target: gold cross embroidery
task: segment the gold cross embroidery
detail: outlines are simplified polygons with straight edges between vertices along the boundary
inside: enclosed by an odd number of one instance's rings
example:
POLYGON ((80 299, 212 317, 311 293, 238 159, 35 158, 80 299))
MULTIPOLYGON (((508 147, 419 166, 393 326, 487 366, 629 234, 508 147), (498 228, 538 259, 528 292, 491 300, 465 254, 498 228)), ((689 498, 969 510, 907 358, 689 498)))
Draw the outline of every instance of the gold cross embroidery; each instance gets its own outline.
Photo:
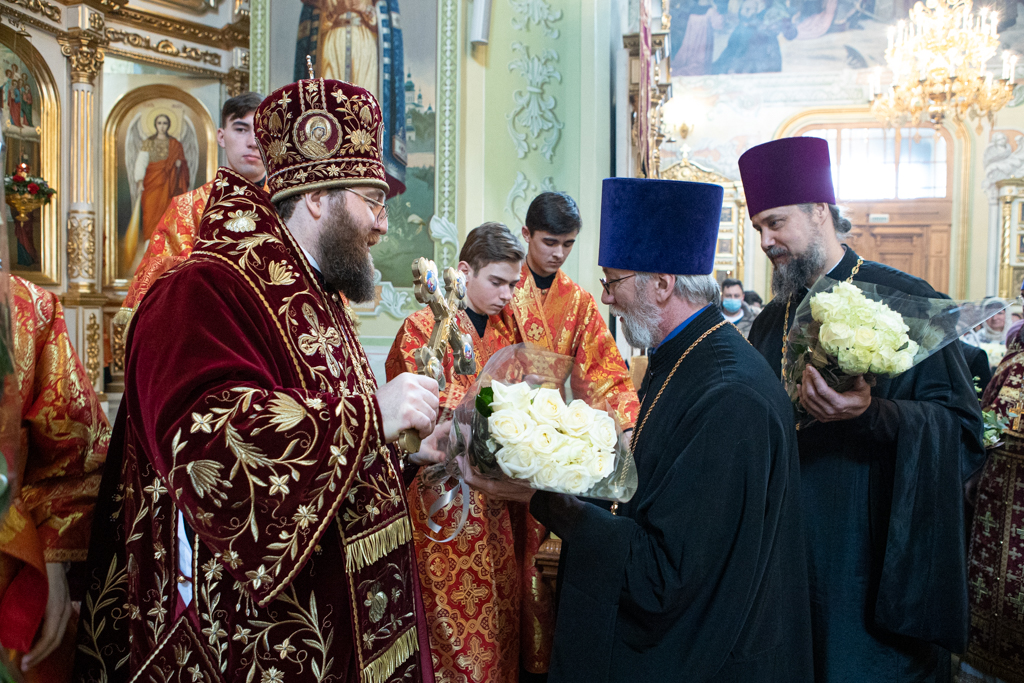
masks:
POLYGON ((998 525, 998 523, 992 515, 990 510, 987 510, 983 517, 979 518, 979 522, 984 526, 984 534, 989 537, 991 528, 998 525))

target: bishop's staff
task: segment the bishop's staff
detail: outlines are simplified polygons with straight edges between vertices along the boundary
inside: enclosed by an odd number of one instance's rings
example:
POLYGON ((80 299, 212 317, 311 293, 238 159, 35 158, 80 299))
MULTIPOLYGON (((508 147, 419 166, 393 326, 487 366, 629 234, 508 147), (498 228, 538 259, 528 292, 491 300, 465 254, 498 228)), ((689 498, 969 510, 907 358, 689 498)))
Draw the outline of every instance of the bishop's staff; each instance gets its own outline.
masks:
MULTIPOLYGON (((476 374, 476 366, 471 337, 460 329, 457 316, 459 310, 465 307, 466 284, 464 274, 449 266, 444 272, 445 294, 440 291, 437 267, 434 261, 420 257, 412 263, 415 298, 421 303, 429 306, 435 319, 433 331, 426 345, 416 350, 413 355, 416 362, 416 373, 433 378, 437 381, 440 392, 445 389, 443 362, 450 345, 454 359, 454 370, 457 374, 466 375, 476 374)), ((398 444, 409 453, 419 452, 421 440, 416 430, 410 429, 402 432, 398 444)))

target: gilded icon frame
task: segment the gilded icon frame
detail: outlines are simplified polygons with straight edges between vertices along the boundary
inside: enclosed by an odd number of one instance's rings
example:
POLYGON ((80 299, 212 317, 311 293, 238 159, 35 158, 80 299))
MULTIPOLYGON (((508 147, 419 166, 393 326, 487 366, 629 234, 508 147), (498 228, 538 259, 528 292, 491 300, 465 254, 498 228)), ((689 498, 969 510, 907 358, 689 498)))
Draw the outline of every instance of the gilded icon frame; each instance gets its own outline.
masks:
POLYGON ((119 133, 137 107, 153 100, 164 99, 175 100, 191 110, 200 119, 195 122, 197 135, 206 142, 205 183, 215 178, 218 165, 218 148, 216 140, 216 126, 207 108, 195 97, 175 86, 157 84, 141 86, 125 93, 114 105, 104 124, 103 139, 103 224, 104 236, 103 259, 103 287, 124 290, 129 286, 130 278, 120 276, 117 271, 119 242, 118 231, 118 195, 119 133))
POLYGON ((63 193, 60 162, 61 137, 60 132, 61 113, 56 82, 45 60, 32 44, 7 25, 0 25, 0 42, 22 60, 33 76, 39 89, 40 99, 40 169, 33 169, 57 192, 53 200, 41 209, 40 234, 40 271, 14 268, 12 272, 36 284, 47 286, 58 286, 62 284, 63 262, 61 255, 61 235, 59 217, 64 215, 63 207, 67 205, 63 193))

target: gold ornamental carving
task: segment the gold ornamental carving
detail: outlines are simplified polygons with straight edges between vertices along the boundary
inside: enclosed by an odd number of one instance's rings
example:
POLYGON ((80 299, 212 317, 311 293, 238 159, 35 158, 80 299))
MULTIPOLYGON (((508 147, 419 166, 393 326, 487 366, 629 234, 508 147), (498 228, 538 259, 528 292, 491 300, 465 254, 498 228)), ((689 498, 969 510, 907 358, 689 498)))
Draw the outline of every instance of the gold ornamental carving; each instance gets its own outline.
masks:
POLYGON ((103 47, 105 42, 99 35, 73 28, 67 35, 59 38, 62 53, 68 58, 71 63, 72 78, 74 82, 94 85, 96 75, 100 70, 104 57, 103 47))
POLYGON ((107 40, 111 43, 125 43, 129 46, 154 52, 170 57, 185 59, 220 67, 221 61, 221 54, 184 45, 179 48, 171 40, 163 39, 153 44, 151 37, 112 28, 108 28, 105 33, 107 40))
POLYGON ((247 15, 240 16, 238 21, 218 29, 199 24, 128 7, 112 0, 100 0, 100 4, 104 7, 108 19, 133 28, 153 31, 176 38, 212 47, 228 48, 242 47, 249 48, 249 21, 247 15))
POLYGON ((229 97, 235 97, 249 91, 249 72, 241 69, 231 68, 228 72, 224 81, 229 97))
POLYGON ((996 186, 1000 202, 1001 216, 1001 226, 999 264, 998 295, 1005 298, 1012 298, 1018 295, 1022 275, 1024 271, 1024 249, 1022 249, 1024 222, 1019 219, 1019 214, 1024 208, 1024 179, 1012 177, 997 181, 996 186))
POLYGON ((125 343, 124 338, 126 325, 118 323, 111 324, 111 332, 110 336, 111 342, 111 373, 116 376, 124 374, 125 358, 125 343))
POLYGON ((96 313, 91 313, 86 328, 86 352, 85 369, 94 387, 99 380, 101 363, 100 361, 101 351, 101 329, 96 313))
POLYGON ((95 277, 95 218, 90 215, 79 215, 73 214, 69 217, 68 230, 68 269, 69 277, 91 279, 95 277))
POLYGON ((44 16, 54 22, 60 22, 61 18, 61 11, 59 7, 45 0, 7 0, 12 4, 20 6, 24 8, 30 12, 44 16))

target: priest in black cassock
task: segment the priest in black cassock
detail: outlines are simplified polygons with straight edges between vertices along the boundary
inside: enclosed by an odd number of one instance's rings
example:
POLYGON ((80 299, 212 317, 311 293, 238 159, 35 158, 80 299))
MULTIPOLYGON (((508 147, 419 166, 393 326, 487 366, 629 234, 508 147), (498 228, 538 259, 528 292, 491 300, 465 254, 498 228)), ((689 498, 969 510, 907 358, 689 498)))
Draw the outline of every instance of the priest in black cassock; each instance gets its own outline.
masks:
POLYGON ((811 640, 805 552, 799 508, 799 466, 792 408, 785 393, 762 358, 720 313, 718 284, 711 278, 723 193, 721 186, 673 181, 616 178, 604 180, 599 261, 606 275, 603 300, 620 319, 631 346, 653 348, 649 369, 641 389, 642 405, 632 440, 640 488, 615 514, 576 498, 468 477, 469 483, 487 493, 529 502, 532 515, 563 539, 563 577, 550 674, 551 683, 651 682, 790 683, 811 680, 811 640))
MULTIPOLYGON (((799 431, 803 510, 807 538, 816 681, 820 683, 942 681, 949 671, 947 651, 962 652, 966 645, 968 616, 965 556, 964 485, 983 466, 982 419, 972 380, 959 344, 952 344, 894 379, 880 378, 873 388, 861 378, 850 391, 840 394, 827 387, 818 372, 808 364, 800 386, 800 402, 817 421, 799 431)), ((874 283, 920 297, 941 297, 927 282, 881 264, 864 260, 842 241, 852 227, 835 205, 827 142, 814 138, 785 138, 754 147, 738 159, 752 223, 773 266, 773 298, 754 322, 748 338, 780 378, 786 334, 806 291, 822 274, 841 281, 874 283)))

